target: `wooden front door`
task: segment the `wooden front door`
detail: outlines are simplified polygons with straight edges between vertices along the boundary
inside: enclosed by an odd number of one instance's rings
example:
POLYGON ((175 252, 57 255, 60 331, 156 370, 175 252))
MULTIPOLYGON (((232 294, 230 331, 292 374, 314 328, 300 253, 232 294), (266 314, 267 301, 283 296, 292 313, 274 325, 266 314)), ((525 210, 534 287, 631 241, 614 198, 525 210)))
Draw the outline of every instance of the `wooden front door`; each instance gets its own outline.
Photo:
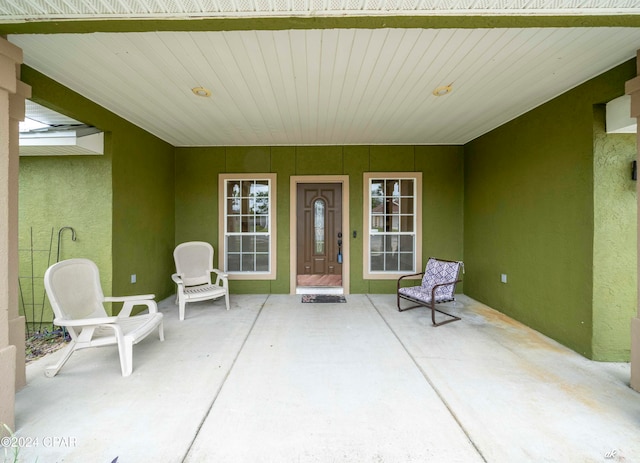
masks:
POLYGON ((297 286, 342 286, 342 245, 344 238, 342 234, 342 183, 299 183, 297 188, 297 286))

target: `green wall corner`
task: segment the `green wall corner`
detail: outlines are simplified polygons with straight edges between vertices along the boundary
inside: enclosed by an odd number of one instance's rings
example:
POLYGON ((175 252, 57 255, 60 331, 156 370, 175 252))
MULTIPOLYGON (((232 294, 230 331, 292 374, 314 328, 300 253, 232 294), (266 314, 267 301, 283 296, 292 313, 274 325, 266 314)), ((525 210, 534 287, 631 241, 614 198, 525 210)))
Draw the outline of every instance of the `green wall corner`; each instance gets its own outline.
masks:
POLYGON ((596 105, 594 111, 594 228, 593 252, 594 256, 593 277, 593 359, 603 361, 628 361, 630 356, 631 335, 628 322, 637 314, 637 183, 631 179, 631 163, 637 157, 636 134, 607 134, 605 130, 605 105, 596 105))

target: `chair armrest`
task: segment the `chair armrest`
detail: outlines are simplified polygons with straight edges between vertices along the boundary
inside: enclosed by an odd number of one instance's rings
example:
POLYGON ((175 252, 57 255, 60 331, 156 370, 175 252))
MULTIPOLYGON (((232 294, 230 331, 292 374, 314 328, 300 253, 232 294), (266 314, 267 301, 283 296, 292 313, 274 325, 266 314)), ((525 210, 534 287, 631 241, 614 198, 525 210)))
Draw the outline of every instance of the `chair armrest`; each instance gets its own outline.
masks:
POLYGON ((147 307, 149 314, 157 313, 158 311, 156 302, 152 299, 136 299, 132 300, 129 300, 124 303, 122 308, 118 316, 119 319, 131 317, 131 312, 135 306, 143 305, 147 307))
POLYGON ((397 283, 397 288, 398 290, 401 286, 401 280, 404 280, 402 279, 418 276, 423 276, 424 274, 424 272, 420 272, 422 273, 408 274, 410 275, 404 275, 398 278, 397 283))
POLYGON ((228 290, 228 274, 219 270, 220 269, 209 269, 209 271, 216 274, 216 279, 215 284, 219 286, 222 284, 221 286, 226 289, 228 290))
POLYGON ((182 280, 182 274, 174 273, 171 277, 174 282, 179 285, 184 285, 184 284, 182 280))
POLYGON ((456 284, 461 282, 463 280, 456 280, 454 281, 442 283, 437 284, 432 287, 432 297, 434 301, 435 299, 435 292, 438 287, 451 285, 452 284, 456 284))
POLYGON ((112 324, 118 322, 118 317, 113 316, 111 317, 89 318, 76 320, 68 319, 63 319, 55 318, 52 323, 57 326, 66 326, 79 327, 84 326, 99 325, 112 324))
POLYGON ((211 269, 208 271, 215 273, 221 278, 227 278, 228 276, 228 274, 218 269, 211 269))
POLYGON ((104 300, 106 302, 130 302, 146 300, 155 299, 155 294, 147 294, 145 295, 124 296, 120 297, 105 297, 104 300))

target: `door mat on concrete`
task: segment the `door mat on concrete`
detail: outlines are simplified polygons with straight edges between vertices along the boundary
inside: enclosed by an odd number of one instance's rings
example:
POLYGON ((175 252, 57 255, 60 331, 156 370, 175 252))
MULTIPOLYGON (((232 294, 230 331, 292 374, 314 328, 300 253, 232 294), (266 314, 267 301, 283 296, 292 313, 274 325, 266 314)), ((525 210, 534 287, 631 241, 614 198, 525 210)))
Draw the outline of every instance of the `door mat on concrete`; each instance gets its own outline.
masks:
POLYGON ((346 303, 346 298, 341 295, 325 295, 319 294, 321 295, 302 295, 302 302, 305 303, 346 303))

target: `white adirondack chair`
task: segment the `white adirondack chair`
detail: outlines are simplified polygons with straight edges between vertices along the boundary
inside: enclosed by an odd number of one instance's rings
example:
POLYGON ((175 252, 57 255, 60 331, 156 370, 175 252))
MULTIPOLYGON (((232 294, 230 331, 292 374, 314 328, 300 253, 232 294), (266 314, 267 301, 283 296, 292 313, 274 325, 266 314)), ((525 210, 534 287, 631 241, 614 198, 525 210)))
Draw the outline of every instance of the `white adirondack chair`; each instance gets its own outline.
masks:
POLYGON ((64 350, 59 361, 45 369, 45 375, 50 378, 56 375, 74 351, 85 348, 118 345, 122 376, 130 376, 133 368, 133 346, 158 328, 160 341, 164 341, 163 322, 163 314, 159 313, 153 294, 147 295, 119 297, 105 297, 101 287, 98 268, 93 261, 86 259, 70 259, 56 263, 47 269, 44 279, 45 289, 55 315, 54 324, 66 328, 70 334, 71 340, 64 350), (123 302, 123 308, 117 316, 108 316, 103 305, 104 302, 123 302), (132 308, 141 305, 146 306, 149 313, 131 316, 132 308))
POLYGON ((186 303, 191 302, 225 298, 226 307, 229 311, 229 295, 227 274, 213 267, 214 251, 212 246, 208 242, 194 241, 179 244, 175 249, 173 254, 177 272, 171 276, 177 287, 176 301, 179 306, 179 319, 184 321, 186 303), (216 282, 212 283, 211 273, 216 273, 216 282))

